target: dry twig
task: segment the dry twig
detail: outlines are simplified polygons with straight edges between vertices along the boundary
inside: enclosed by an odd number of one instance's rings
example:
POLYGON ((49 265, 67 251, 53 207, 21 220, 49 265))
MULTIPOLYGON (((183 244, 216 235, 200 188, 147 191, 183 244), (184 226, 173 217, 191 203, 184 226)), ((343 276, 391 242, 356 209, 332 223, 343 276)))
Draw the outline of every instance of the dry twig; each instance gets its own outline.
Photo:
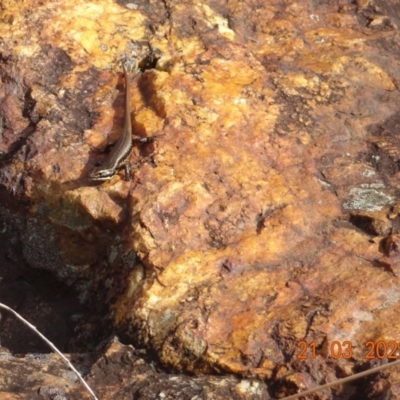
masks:
POLYGON ((57 349, 55 345, 46 338, 43 334, 38 331, 36 327, 23 318, 22 316, 12 309, 0 302, 0 307, 10 312, 27 326, 35 332, 39 336, 58 354, 67 364, 71 370, 75 372, 79 379, 85 387, 95 400, 99 400, 98 399, 92 390, 89 386, 85 381, 81 375, 67 358, 57 349))

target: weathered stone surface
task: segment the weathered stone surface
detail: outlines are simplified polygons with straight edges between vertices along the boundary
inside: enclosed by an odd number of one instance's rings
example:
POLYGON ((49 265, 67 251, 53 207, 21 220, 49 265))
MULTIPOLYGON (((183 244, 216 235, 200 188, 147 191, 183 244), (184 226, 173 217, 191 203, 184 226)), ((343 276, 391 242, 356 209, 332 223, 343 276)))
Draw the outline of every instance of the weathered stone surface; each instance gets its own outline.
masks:
MULTIPOLYGON (((106 350, 104 355, 92 366, 88 381, 91 387, 98 388, 97 393, 98 397, 105 400, 118 398, 122 400, 136 398, 146 399, 159 397, 169 399, 181 399, 206 398, 212 400, 227 399, 269 399, 268 388, 266 384, 255 379, 248 379, 231 376, 206 376, 192 377, 167 373, 157 370, 153 364, 149 362, 149 358, 146 353, 134 349, 130 346, 124 346, 117 342, 113 342, 106 350)), ((68 393, 74 398, 78 398, 83 391, 76 387, 68 393)))
MULTIPOLYGON (((228 372, 279 381, 278 396, 322 383, 325 376, 349 375, 378 356, 367 359, 367 342, 396 342, 400 332, 398 243, 399 221, 399 102, 399 46, 400 2, 369 1, 311 4, 305 1, 279 2, 205 2, 175 1, 140 3, 127 7, 105 0, 77 4, 72 0, 61 3, 24 1, 15 9, 14 3, 4 1, 0 25, 3 86, 0 90, 3 127, 0 149, 4 154, 0 176, 6 204, 18 214, 27 216, 26 231, 21 233, 25 258, 34 267, 50 270, 69 283, 83 278, 89 282, 82 291, 82 298, 95 297, 100 290, 112 304, 115 325, 131 338, 153 349, 163 364, 180 371, 203 372, 228 372), (132 180, 126 183, 119 174, 101 185, 91 183, 86 175, 104 156, 93 151, 119 136, 124 114, 122 76, 114 67, 121 56, 140 59, 143 73, 131 78, 132 129, 138 137, 162 134, 152 144, 136 146, 129 160, 135 166, 132 180), (334 359, 335 342, 344 350, 350 342, 351 357, 334 359), (316 345, 315 360, 308 346, 305 359, 298 359, 302 342, 316 345)), ((387 388, 382 380, 370 390, 376 393, 387 388)))
MULTIPOLYGON (((213 400, 229 398, 234 399, 269 399, 267 385, 254 379, 245 379, 232 376, 206 376, 193 378, 183 375, 169 374, 156 370, 155 366, 151 363, 145 351, 136 350, 130 346, 121 345, 117 340, 107 346, 103 355, 94 364, 92 356, 85 354, 78 354, 68 357, 76 366, 81 373, 88 373, 87 382, 100 400, 124 399, 140 398, 147 399, 155 397, 188 399, 200 396, 213 400)), ((92 398, 75 375, 60 359, 57 355, 38 355, 28 354, 22 358, 15 357, 3 350, 0 354, 0 395, 2 400, 31 399, 61 399, 76 400, 92 398)))
POLYGON ((77 379, 75 374, 67 369, 58 356, 54 354, 48 355, 43 354, 39 355, 28 354, 23 358, 17 358, 6 352, 2 351, 0 354, 0 395, 2 399, 32 399, 55 398, 56 394, 61 399, 66 399, 66 389, 70 386, 74 385, 77 379))

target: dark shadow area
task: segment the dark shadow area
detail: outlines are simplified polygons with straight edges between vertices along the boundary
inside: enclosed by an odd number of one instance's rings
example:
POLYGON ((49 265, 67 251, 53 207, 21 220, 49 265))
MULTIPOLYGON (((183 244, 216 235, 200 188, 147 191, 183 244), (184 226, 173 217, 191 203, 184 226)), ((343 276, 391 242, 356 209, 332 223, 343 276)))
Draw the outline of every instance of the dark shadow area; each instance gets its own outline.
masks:
MULTIPOLYGON (((24 261, 22 245, 18 240, 16 232, 9 231, 10 225, 6 225, 4 221, 0 221, 1 228, 0 241, 0 301, 15 310, 33 325, 63 352, 89 352, 94 350, 101 340, 108 336, 112 330, 110 321, 106 322, 104 315, 107 311, 104 306, 97 310, 90 306, 80 304, 78 297, 78 292, 75 287, 82 289, 82 282, 77 282, 69 286, 57 280, 53 274, 48 271, 32 268, 24 261)), ((48 345, 30 329, 5 310, 0 310, 1 315, 0 324, 0 346, 7 348, 13 355, 23 355, 27 353, 48 353, 52 352, 48 345)))

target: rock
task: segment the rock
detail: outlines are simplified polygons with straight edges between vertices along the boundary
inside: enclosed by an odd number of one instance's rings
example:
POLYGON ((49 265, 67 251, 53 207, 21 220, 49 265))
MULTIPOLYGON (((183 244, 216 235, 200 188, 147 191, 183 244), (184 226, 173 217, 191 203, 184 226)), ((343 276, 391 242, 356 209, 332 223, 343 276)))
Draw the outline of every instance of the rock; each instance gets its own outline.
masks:
MULTIPOLYGON (((399 1, 392 1, 390 9, 379 1, 360 1, 355 4, 312 5, 304 1, 283 4, 220 3, 129 3, 126 8, 109 0, 100 0, 78 4, 71 0, 60 3, 26 1, 22 4, 5 3, 1 12, 1 114, 3 121, 0 179, 4 207, 2 217, 9 230, 18 232, 25 260, 34 268, 50 271, 69 286, 81 282, 77 289, 81 301, 97 305, 129 341, 152 350, 167 369, 180 372, 233 374, 270 381, 270 394, 280 396, 319 385, 327 376, 338 378, 339 368, 346 376, 369 362, 367 343, 373 343, 372 359, 378 359, 376 344, 396 342, 400 329, 397 319, 400 298, 397 256, 393 251, 399 229, 397 197, 399 189, 399 144, 397 139, 400 67, 395 55, 398 50, 399 1), (116 65, 121 58, 137 59, 142 73, 130 76, 133 132, 137 138, 160 135, 149 144, 136 144, 129 159, 133 172, 132 181, 124 181, 122 173, 99 185, 87 177, 92 168, 107 157, 95 151, 119 136, 124 119, 124 79, 116 65)), ((248 387, 257 392, 261 381, 238 383, 236 395, 246 399, 248 387)), ((390 380, 370 383, 376 393, 388 390, 390 380)))

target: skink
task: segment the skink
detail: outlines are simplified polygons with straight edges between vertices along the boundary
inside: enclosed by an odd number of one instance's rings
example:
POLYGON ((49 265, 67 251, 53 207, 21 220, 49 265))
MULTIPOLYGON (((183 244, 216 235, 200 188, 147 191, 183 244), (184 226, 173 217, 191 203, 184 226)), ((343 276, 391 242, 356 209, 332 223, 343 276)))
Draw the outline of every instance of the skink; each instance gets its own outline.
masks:
POLYGON ((98 181, 103 181, 111 179, 121 168, 125 168, 125 180, 130 180, 130 169, 128 163, 128 158, 133 146, 131 117, 130 112, 130 92, 128 74, 124 65, 122 65, 125 77, 125 88, 126 92, 125 99, 125 112, 124 123, 121 135, 110 152, 108 158, 103 165, 94 168, 94 170, 89 175, 91 179, 98 181))

